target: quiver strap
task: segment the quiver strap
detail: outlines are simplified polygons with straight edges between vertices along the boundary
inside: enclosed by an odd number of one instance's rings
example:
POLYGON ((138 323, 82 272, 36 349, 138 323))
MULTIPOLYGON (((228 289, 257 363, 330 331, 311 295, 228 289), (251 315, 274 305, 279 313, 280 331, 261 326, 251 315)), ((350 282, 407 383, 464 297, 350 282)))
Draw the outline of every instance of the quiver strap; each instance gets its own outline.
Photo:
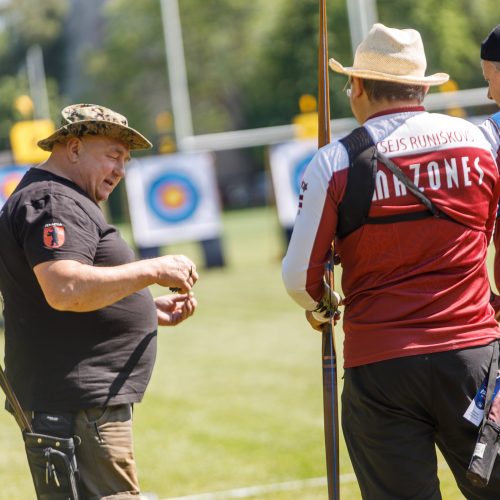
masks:
POLYGON ((349 158, 349 165, 345 192, 338 208, 338 221, 336 234, 338 238, 343 238, 365 224, 382 224, 417 220, 433 216, 437 218, 452 220, 448 215, 438 209, 403 172, 394 162, 379 152, 367 130, 363 126, 354 130, 347 136, 339 140, 346 148, 349 158), (424 206, 425 210, 379 217, 369 217, 369 212, 374 194, 377 169, 377 161, 384 163, 387 167, 408 189, 424 206))

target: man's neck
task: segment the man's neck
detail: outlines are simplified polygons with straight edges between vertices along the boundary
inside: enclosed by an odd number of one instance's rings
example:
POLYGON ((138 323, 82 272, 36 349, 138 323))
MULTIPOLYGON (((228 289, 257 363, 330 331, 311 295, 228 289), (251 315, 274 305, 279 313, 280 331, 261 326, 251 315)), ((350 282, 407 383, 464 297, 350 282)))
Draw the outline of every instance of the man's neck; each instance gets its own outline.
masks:
POLYGON ((374 115, 390 113, 391 110, 403 108, 407 108, 419 106, 423 104, 416 99, 411 99, 412 100, 382 101, 368 101, 367 105, 362 110, 360 118, 360 122, 363 123, 367 120, 374 115))
POLYGON ((47 171, 53 174, 66 179, 74 182, 73 180, 64 167, 61 167, 59 163, 54 158, 52 154, 51 157, 43 163, 39 164, 36 168, 47 171))

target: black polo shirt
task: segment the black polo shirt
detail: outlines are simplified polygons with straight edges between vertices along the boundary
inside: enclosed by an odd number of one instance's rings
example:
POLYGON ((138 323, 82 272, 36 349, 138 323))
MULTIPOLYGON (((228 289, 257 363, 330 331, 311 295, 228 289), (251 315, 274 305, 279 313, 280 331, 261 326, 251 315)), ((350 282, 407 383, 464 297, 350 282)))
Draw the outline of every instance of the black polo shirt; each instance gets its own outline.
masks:
POLYGON ((134 261, 134 253, 121 237, 117 229, 106 222, 99 206, 73 182, 34 167, 29 170, 0 212, 0 290, 4 299, 5 335, 5 361, 7 374, 24 410, 75 410, 88 407, 137 402, 141 400, 151 375, 155 357, 157 320, 155 305, 148 289, 144 289, 100 310, 84 313, 54 311, 47 303, 32 268, 40 263, 53 260, 73 260, 93 266, 114 266, 134 261))

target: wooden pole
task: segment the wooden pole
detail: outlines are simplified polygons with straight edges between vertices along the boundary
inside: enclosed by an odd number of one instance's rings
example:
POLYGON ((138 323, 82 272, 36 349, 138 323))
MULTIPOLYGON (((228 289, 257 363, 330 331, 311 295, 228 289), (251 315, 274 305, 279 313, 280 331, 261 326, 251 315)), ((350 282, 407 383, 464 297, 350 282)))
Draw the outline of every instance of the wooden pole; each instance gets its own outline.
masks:
POLYGON ((319 25, 318 67, 318 148, 322 147, 330 142, 330 110, 329 87, 328 60, 328 36, 327 23, 326 0, 320 0, 319 25))
MULTIPOLYGON (((322 361, 325 446, 329 500, 339 500, 339 448, 338 441, 339 435, 336 355, 334 339, 334 320, 332 307, 330 307, 330 319, 323 329, 322 338, 322 361)), ((318 62, 318 148, 322 147, 330 142, 330 110, 328 64, 328 36, 327 23, 326 0, 320 0, 318 62)), ((334 290, 333 261, 333 242, 332 244, 332 256, 325 272, 325 277, 332 291, 334 290)))

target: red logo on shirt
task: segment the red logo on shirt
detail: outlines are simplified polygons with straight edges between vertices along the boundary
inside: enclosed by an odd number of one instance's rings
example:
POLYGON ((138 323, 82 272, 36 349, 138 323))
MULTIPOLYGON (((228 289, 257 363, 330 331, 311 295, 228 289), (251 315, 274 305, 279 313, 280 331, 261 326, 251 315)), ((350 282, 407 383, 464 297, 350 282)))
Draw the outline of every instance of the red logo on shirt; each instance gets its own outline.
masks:
POLYGON ((43 238, 44 246, 48 248, 59 248, 64 244, 65 240, 65 230, 63 225, 59 223, 54 223, 50 224, 45 224, 43 232, 43 238))

